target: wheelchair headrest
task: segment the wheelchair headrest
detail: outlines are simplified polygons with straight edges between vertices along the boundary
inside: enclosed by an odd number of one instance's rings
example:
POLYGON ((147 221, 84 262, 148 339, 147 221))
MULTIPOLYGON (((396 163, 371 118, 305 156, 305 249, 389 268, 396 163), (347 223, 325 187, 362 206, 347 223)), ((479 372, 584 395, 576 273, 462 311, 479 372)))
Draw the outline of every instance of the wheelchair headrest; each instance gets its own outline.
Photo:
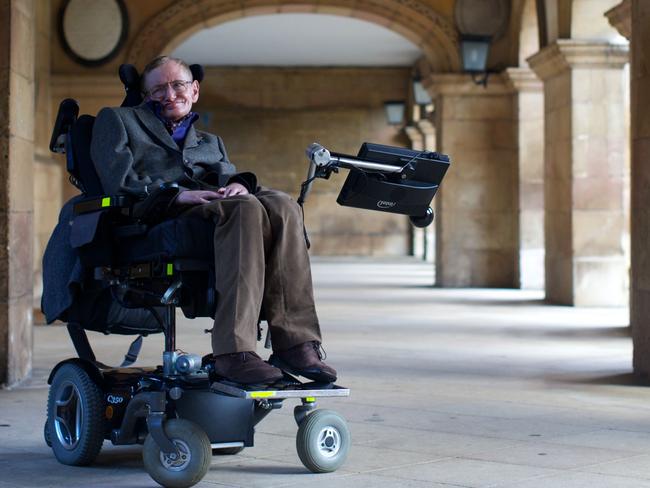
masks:
MULTIPOLYGON (((136 106, 142 103, 141 82, 141 76, 136 68, 131 64, 122 64, 119 68, 119 76, 126 90, 126 95, 121 105, 124 107, 136 106)), ((204 69, 202 65, 198 64, 192 64, 190 68, 194 80, 200 83, 204 77, 204 69)))

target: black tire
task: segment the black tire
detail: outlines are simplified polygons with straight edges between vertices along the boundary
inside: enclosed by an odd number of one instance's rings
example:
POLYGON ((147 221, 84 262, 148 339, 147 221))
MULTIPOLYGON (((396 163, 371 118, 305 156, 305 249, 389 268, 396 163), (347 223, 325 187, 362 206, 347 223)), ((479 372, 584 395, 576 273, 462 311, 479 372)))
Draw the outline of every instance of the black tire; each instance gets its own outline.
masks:
POLYGON ((44 430, 43 435, 44 433, 44 439, 48 447, 52 447, 52 444, 50 436, 48 421, 46 420, 45 424, 44 425, 44 430))
POLYGON ((209 469, 211 458, 211 448, 208 436, 197 424, 185 419, 170 419, 164 423, 164 429, 167 436, 177 447, 181 453, 181 458, 175 461, 171 460, 162 453, 159 446, 150 434, 146 437, 143 448, 143 459, 145 470, 156 482, 167 488, 185 488, 193 486, 203 478, 209 469))
POLYGON ((328 410, 315 410, 306 417, 300 424, 296 438, 296 445, 298 454, 305 467, 315 473, 335 472, 346 460, 350 446, 350 432, 344 419, 338 413, 328 410))
POLYGON ((244 450, 244 447, 240 446, 238 447, 214 448, 212 450, 212 455, 234 455, 238 454, 244 450))
POLYGON ((49 390, 45 439, 51 447, 58 461, 64 464, 78 466, 91 464, 95 460, 101 449, 104 438, 105 424, 104 414, 105 406, 102 392, 82 367, 75 364, 64 364, 56 373, 49 390))

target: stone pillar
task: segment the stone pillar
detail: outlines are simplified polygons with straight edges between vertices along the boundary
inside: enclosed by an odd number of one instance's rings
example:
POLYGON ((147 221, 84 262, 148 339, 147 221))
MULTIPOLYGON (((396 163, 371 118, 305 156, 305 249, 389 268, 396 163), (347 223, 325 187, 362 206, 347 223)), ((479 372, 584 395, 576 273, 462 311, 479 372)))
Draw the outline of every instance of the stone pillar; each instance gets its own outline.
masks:
POLYGON ((633 364, 635 373, 645 376, 650 375, 650 248, 648 236, 650 236, 650 92, 650 66, 647 61, 650 51, 650 31, 648 27, 650 20, 650 3, 645 0, 631 0, 631 11, 632 32, 631 39, 631 131, 632 148, 631 179, 631 299, 630 315, 633 343, 633 364))
MULTIPOLYGON (((423 252, 423 259, 433 264, 435 271, 435 225, 433 224, 421 229, 417 229, 422 232, 423 252)), ((421 119, 416 122, 417 128, 422 137, 423 145, 423 149, 429 151, 436 151, 436 139, 435 128, 429 119, 421 119)))
MULTIPOLYGON (((426 241, 424 229, 418 228, 410 225, 411 254, 416 257, 424 260, 426 257, 426 241)), ((410 143, 410 148, 417 151, 422 151, 424 148, 424 137, 415 125, 409 125, 404 128, 405 133, 409 139, 410 143)))
POLYGON ((530 68, 507 68, 505 75, 515 94, 514 112, 513 117, 517 122, 518 179, 519 261, 519 287, 529 289, 544 289, 544 108, 543 85, 530 68))
POLYGON ((559 40, 528 59, 531 67, 544 82, 545 116, 545 197, 546 297, 553 303, 590 306, 614 306, 627 304, 628 267, 623 240, 625 229, 624 181, 625 175, 625 126, 624 67, 628 58, 628 46, 587 41, 559 40))
POLYGON ((518 252, 518 221, 516 213, 517 191, 516 163, 517 159, 515 122, 513 118, 513 98, 511 90, 500 75, 491 75, 487 87, 476 85, 469 75, 432 74, 423 83, 434 98, 436 138, 437 150, 450 155, 452 163, 436 199, 436 285, 446 287, 514 287, 518 282, 517 272, 518 252))
POLYGON ((430 151, 436 151, 436 135, 435 128, 429 119, 421 119, 416 122, 416 125, 422 137, 423 143, 423 149, 430 151))
POLYGON ((33 192, 32 188, 34 129, 34 8, 32 0, 6 0, 0 3, 1 34, 0 53, 0 82, 2 86, 0 102, 0 183, 4 187, 0 193, 0 384, 12 385, 30 375, 33 343, 32 326, 32 233, 33 192))

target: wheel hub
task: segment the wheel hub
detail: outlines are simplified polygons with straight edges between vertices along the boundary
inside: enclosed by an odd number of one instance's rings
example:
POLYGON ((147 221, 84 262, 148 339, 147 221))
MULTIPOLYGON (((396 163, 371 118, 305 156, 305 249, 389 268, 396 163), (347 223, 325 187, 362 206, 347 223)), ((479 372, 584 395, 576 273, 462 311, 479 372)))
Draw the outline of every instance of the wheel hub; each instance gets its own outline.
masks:
POLYGON ((58 391, 55 400, 55 413, 54 424, 55 430, 59 443, 67 450, 73 450, 77 445, 80 438, 83 421, 83 402, 80 394, 76 386, 71 382, 64 382, 58 391))
POLYGON ((179 439, 171 439, 178 451, 178 454, 174 453, 166 454, 163 452, 160 453, 160 460, 162 465, 167 469, 171 471, 181 471, 186 468, 191 460, 190 448, 187 443, 179 439))
POLYGON ((335 427, 328 425, 321 429, 318 436, 318 447, 320 452, 324 457, 329 458, 336 456, 340 450, 341 444, 341 437, 339 431, 335 427))

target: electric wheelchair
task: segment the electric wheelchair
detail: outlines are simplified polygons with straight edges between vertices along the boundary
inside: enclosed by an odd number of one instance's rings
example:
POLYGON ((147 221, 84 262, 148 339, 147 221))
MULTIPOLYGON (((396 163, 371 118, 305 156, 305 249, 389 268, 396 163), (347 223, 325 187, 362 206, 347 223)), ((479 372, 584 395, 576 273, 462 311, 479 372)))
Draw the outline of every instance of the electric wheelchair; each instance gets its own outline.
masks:
MULTIPOLYGON (((70 180, 82 193, 66 204, 45 253, 43 308, 48 321, 64 320, 78 356, 58 363, 51 373, 44 438, 60 462, 71 465, 91 465, 107 438, 115 445, 142 444, 144 468, 156 482, 169 487, 190 487, 205 476, 213 454, 233 454, 253 445, 255 425, 289 398, 300 400, 293 413, 298 426, 296 445, 301 462, 312 472, 332 472, 344 463, 350 447, 350 434, 344 419, 333 410, 316 410, 316 398, 349 396, 349 389, 336 385, 301 381, 289 374, 271 387, 258 388, 230 383, 216 376, 212 368, 212 357, 183 353, 176 348, 175 308, 180 307, 187 318, 214 317, 217 302, 212 244, 213 225, 203 219, 179 218, 163 220, 160 216, 180 190, 176 184, 164 184, 139 202, 124 195, 105 195, 89 155, 94 117, 80 114, 77 102, 67 98, 60 105, 49 149, 65 155, 70 180), (120 366, 111 367, 97 361, 85 331, 137 335, 120 366), (162 366, 134 367, 144 335, 164 333, 162 366), (54 299, 66 305, 55 309, 45 303, 54 299)), ((332 153, 315 143, 306 150, 310 163, 307 180, 302 185, 299 203, 303 204, 315 178, 328 178, 341 167, 351 170, 338 200, 341 205, 408 214, 415 225, 426 226, 434 219, 429 205, 449 164, 449 158, 438 153, 418 152, 365 143, 357 157, 332 153)), ((122 106, 141 104, 139 73, 132 65, 121 65, 119 74, 127 92, 122 106)), ((199 65, 191 66, 194 79, 201 81, 204 73, 199 65)), ((269 348, 272 339, 267 331, 265 346, 269 348)))

